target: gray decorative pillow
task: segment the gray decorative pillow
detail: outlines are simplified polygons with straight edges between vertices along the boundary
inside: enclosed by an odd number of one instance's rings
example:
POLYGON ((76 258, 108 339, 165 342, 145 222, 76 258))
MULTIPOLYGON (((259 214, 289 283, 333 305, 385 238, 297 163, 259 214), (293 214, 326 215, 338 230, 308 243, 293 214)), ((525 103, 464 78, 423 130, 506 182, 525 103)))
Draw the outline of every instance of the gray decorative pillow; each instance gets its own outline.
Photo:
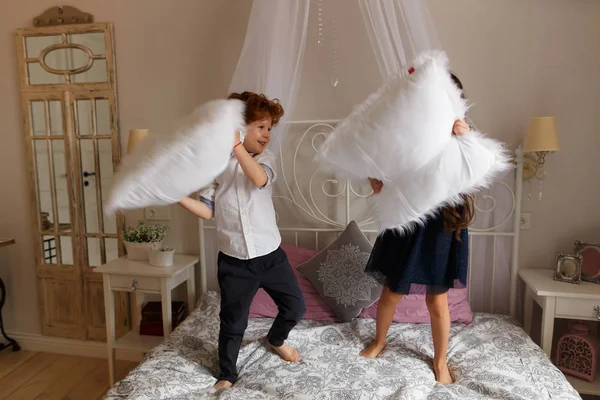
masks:
POLYGON ((381 296, 382 286, 372 277, 364 272, 372 247, 368 240, 359 228, 356 222, 352 221, 338 238, 330 245, 308 261, 297 267, 297 271, 309 280, 325 301, 333 310, 341 322, 351 321, 359 315, 362 309, 370 306, 381 296))

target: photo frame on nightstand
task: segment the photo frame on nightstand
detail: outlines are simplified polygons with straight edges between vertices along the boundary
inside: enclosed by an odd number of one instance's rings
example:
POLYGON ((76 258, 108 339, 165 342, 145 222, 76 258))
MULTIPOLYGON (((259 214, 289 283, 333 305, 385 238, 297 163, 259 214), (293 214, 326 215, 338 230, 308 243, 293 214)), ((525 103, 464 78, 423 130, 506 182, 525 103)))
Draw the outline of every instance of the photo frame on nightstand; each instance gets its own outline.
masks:
POLYGON ((575 284, 581 284, 582 257, 579 255, 572 255, 568 254, 558 253, 557 256, 557 262, 555 271, 554 276, 554 280, 575 284))
POLYGON ((579 241, 575 241, 574 244, 575 254, 582 257, 581 278, 582 280, 598 284, 600 284, 600 244, 590 244, 579 241))

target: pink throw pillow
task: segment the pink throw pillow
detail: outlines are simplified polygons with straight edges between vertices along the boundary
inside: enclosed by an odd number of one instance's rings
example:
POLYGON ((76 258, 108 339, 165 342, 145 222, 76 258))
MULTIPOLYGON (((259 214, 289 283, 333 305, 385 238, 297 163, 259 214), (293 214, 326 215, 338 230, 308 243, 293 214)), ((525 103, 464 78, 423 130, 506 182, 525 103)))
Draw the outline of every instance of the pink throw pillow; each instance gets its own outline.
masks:
MULTIPOLYGON (((303 318, 308 320, 329 321, 337 321, 336 315, 333 311, 321 297, 310 281, 299 274, 296 270, 297 266, 301 265, 315 256, 319 252, 287 245, 280 246, 285 252, 296 276, 301 292, 303 293, 306 307, 306 312, 303 318)), ((275 318, 278 313, 277 307, 271 298, 263 289, 259 289, 251 304, 249 315, 250 318, 275 318)))
MULTIPOLYGON (((416 323, 429 323, 430 319, 426 304, 424 295, 407 295, 403 297, 394 314, 393 322, 416 323)), ((472 312, 467 300, 467 289, 451 289, 448 293, 448 299, 451 321, 469 324, 473 318, 472 312)), ((376 314, 378 301, 371 306, 362 310, 358 318, 376 318, 376 314)))

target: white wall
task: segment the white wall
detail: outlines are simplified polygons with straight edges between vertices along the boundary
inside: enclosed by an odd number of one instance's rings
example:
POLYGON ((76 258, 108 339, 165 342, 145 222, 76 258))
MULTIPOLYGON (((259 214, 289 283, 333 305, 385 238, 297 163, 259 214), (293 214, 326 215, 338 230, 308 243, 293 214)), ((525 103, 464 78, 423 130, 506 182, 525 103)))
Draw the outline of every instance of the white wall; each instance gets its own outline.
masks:
MULTIPOLYGON (((463 80, 470 98, 476 102, 472 114, 479 127, 513 145, 520 143, 530 117, 549 114, 556 116, 564 150, 548 159, 548 177, 544 184, 544 200, 525 202, 524 208, 532 212, 532 230, 524 232, 521 256, 523 266, 552 268, 555 251, 570 251, 573 239, 600 241, 600 213, 596 210, 600 200, 600 190, 596 184, 600 167, 594 162, 600 142, 596 129, 600 121, 595 107, 600 103, 600 2, 580 0, 428 0, 443 44, 450 54, 453 68, 463 80)), ((125 133, 132 128, 165 129, 200 103, 225 93, 241 47, 251 1, 179 0, 166 7, 160 0, 75 0, 71 4, 93 14, 98 21, 115 23, 121 130, 125 133)), ((30 196, 21 118, 14 32, 16 28, 29 25, 36 14, 55 4, 48 0, 25 0, 4 10, 0 17, 3 34, 0 41, 0 130, 0 175, 5 189, 0 199, 0 236, 16 237, 17 245, 0 250, 0 273, 9 289, 4 321, 9 331, 40 333, 29 205, 30 196)), ((328 49, 316 47, 316 27, 313 14, 299 106, 294 119, 336 118, 343 116, 377 86, 380 80, 357 6, 338 7, 339 87, 333 88, 329 83, 328 49)), ((168 240, 183 252, 198 253, 197 220, 176 208, 172 208, 171 230, 168 240)))

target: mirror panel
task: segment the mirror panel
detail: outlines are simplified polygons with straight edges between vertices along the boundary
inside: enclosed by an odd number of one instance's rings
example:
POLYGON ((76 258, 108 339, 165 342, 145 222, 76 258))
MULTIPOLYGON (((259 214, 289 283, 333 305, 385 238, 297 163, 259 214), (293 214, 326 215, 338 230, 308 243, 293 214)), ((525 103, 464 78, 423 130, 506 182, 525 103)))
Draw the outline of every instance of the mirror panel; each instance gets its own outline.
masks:
MULTIPOLYGON (((100 192, 98 197, 101 198, 103 203, 107 200, 113 180, 113 160, 112 143, 111 139, 98 139, 98 148, 100 168, 100 180, 101 180, 99 188, 100 192)), ((103 232, 107 234, 117 234, 117 225, 116 214, 109 215, 104 213, 103 218, 104 230, 103 232)))

